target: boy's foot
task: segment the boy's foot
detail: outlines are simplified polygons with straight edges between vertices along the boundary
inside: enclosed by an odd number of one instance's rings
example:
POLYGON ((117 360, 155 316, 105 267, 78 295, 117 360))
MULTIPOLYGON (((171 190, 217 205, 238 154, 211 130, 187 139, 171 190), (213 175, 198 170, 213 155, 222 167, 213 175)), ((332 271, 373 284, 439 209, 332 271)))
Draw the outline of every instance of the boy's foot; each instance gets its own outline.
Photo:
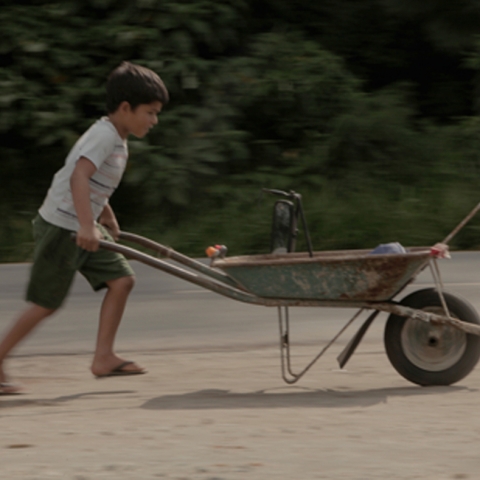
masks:
POLYGON ((7 382, 3 382, 1 383, 0 384, 0 395, 14 395, 19 394, 21 393, 23 389, 19 385, 7 382))
POLYGON ((123 361, 118 365, 109 371, 105 373, 94 373, 96 378, 100 378, 116 376, 123 376, 145 374, 146 370, 140 367, 132 361, 123 361))
POLYGON ((3 367, 3 362, 0 362, 0 395, 13 395, 21 393, 23 389, 21 385, 13 383, 8 381, 8 378, 4 372, 3 367))

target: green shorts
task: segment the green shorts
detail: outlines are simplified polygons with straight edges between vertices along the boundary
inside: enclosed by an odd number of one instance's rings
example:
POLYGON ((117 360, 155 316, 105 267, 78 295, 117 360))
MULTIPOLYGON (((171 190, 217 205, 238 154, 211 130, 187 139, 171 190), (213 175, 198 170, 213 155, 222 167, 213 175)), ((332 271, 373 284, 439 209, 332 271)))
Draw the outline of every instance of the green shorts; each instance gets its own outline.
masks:
MULTIPOLYGON (((34 261, 31 270, 26 296, 27 301, 48 309, 56 309, 61 306, 69 291, 76 271, 79 271, 96 291, 106 287, 106 282, 126 276, 131 276, 135 273, 123 255, 103 249, 93 252, 87 251, 77 246, 71 238, 71 231, 50 224, 39 215, 33 220, 33 230, 35 242, 34 261)), ((114 241, 105 228, 98 226, 105 239, 114 241)))

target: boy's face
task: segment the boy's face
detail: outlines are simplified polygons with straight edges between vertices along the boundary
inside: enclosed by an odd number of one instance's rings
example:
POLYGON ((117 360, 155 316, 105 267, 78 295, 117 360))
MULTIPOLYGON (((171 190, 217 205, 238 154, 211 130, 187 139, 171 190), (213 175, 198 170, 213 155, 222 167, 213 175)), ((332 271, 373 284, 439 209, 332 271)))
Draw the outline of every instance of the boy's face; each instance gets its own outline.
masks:
POLYGON ((138 138, 143 138, 149 131, 152 127, 158 123, 158 115, 162 109, 162 103, 158 101, 155 101, 149 104, 140 104, 134 109, 128 108, 128 114, 125 119, 125 126, 129 134, 131 134, 138 138))

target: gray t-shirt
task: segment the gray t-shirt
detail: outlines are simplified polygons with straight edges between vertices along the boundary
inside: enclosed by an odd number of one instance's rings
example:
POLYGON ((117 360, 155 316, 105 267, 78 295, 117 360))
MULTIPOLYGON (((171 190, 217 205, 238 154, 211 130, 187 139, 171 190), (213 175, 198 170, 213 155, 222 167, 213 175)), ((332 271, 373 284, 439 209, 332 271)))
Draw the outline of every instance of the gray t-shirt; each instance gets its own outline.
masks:
POLYGON ((96 166, 97 170, 90 179, 90 199, 94 220, 98 219, 109 199, 120 182, 127 163, 128 155, 127 141, 121 138, 113 124, 109 121, 108 117, 103 117, 91 126, 76 143, 67 157, 64 166, 55 175, 46 197, 39 211, 40 215, 48 222, 71 231, 77 231, 80 227, 74 207, 70 185, 70 179, 79 158, 84 157, 88 159, 96 166))

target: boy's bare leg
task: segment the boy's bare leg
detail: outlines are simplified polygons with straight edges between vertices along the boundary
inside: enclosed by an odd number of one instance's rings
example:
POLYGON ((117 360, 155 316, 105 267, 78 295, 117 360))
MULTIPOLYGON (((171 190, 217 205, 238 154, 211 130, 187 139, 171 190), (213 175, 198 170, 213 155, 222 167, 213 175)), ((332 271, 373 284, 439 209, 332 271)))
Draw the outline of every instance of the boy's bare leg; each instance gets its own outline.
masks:
MULTIPOLYGON (((121 365, 125 360, 116 355, 114 351, 114 344, 115 338, 126 304, 127 298, 135 283, 135 277, 131 276, 126 276, 107 282, 108 289, 103 301, 100 313, 100 317, 96 348, 91 368, 92 373, 97 376, 106 375, 121 365)), ((136 371, 143 370, 137 365, 131 363, 121 368, 125 371, 136 371)))
POLYGON ((20 315, 11 328, 7 332, 0 343, 0 384, 4 384, 0 389, 4 393, 13 393, 21 389, 17 386, 8 384, 6 375, 3 368, 3 363, 6 358, 13 348, 17 346, 40 322, 49 316, 54 313, 55 309, 49 309, 33 304, 20 315))

